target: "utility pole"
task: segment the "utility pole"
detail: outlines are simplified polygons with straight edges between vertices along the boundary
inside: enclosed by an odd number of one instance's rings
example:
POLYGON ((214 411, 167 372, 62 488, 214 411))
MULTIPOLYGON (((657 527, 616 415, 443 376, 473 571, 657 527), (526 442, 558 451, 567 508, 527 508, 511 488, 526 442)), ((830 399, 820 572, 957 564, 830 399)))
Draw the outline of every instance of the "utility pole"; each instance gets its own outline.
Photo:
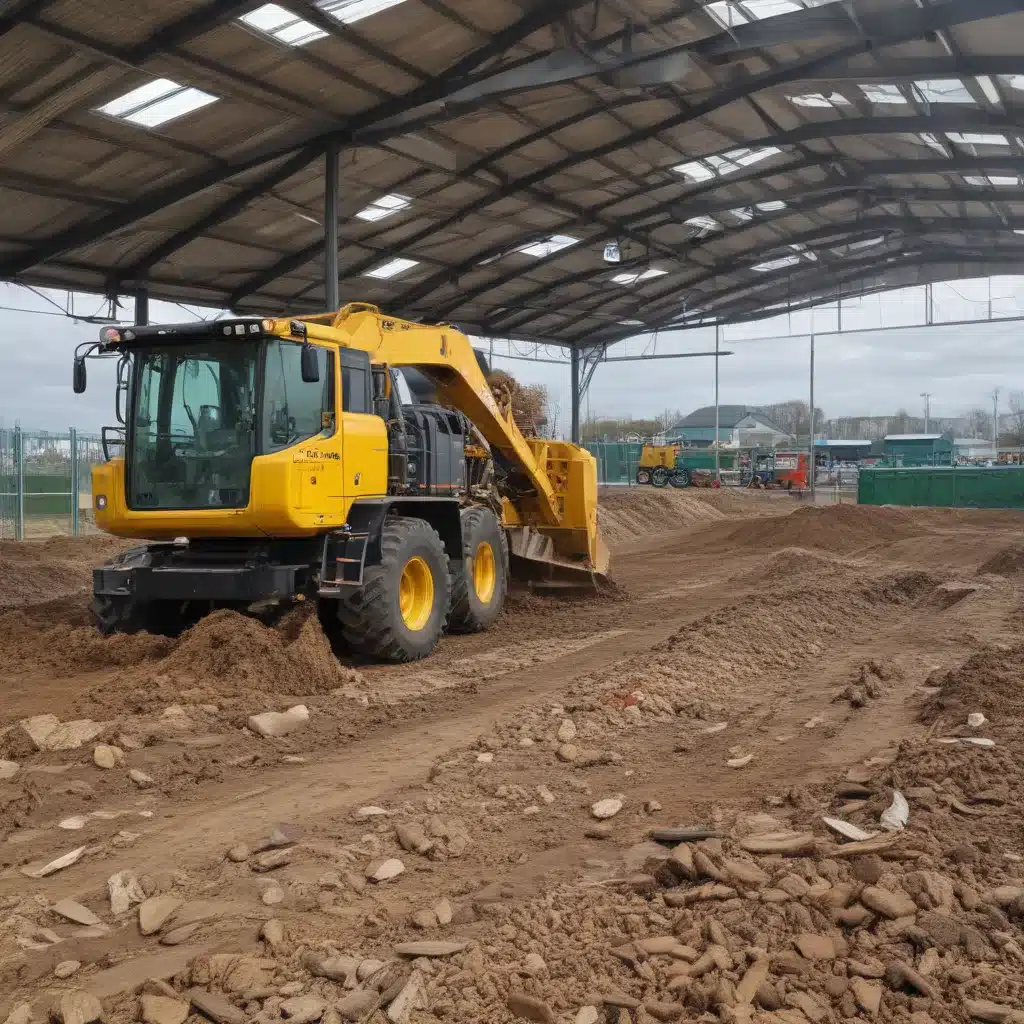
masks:
POLYGON ((715 476, 717 483, 721 487, 720 452, 719 419, 719 366, 720 324, 716 323, 715 332, 715 455, 715 476))
POLYGON ((925 413, 925 420, 924 433, 929 433, 930 429, 930 401, 931 393, 924 392, 920 395, 925 401, 924 407, 925 413))
POLYGON ((1000 390, 997 386, 992 392, 993 404, 993 457, 995 458, 998 454, 998 399, 1000 390))
POLYGON ((810 334, 810 383, 809 406, 809 479, 812 504, 816 502, 816 457, 814 441, 815 425, 815 397, 814 393, 815 377, 815 336, 810 334))

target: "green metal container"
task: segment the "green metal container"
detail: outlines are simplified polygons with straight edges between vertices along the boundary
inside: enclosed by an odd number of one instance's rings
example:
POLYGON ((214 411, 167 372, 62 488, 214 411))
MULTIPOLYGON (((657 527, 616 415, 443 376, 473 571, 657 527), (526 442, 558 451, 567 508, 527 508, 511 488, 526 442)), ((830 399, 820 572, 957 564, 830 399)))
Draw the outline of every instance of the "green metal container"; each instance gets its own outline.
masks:
MULTIPOLYGON (((712 449, 695 452, 684 452, 677 457, 675 464, 676 469, 682 469, 711 471, 715 470, 715 453, 712 449)), ((736 457, 735 453, 720 452, 719 457, 721 470, 731 470, 735 467, 736 457)))
POLYGON ((869 505, 892 505, 926 507, 1000 508, 1024 508, 1024 467, 969 467, 879 468, 863 468, 859 474, 858 503, 869 505))

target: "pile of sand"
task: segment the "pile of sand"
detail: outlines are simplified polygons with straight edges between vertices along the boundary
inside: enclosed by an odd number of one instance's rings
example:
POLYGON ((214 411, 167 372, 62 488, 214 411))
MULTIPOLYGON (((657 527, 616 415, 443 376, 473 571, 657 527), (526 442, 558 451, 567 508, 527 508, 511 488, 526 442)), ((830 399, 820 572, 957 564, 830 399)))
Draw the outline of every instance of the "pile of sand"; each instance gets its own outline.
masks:
POLYGON ((941 717, 950 726, 961 726, 971 712, 982 712, 996 725, 1024 721, 1024 644, 1009 649, 987 648, 975 653, 961 666, 947 673, 929 678, 930 683, 939 685, 941 689, 929 701, 922 712, 922 721, 931 722, 941 717))
POLYGON ((847 505, 802 507, 788 516, 744 522, 725 535, 725 539, 732 547, 742 549, 769 549, 793 547, 814 548, 840 552, 850 552, 920 534, 924 529, 909 511, 893 508, 847 505))
POLYGON ((660 491, 639 488, 608 492, 602 495, 599 507, 599 522, 605 541, 613 548, 644 540, 645 535, 663 533, 686 526, 721 521, 726 514, 713 503, 689 494, 677 491, 660 491))
POLYGON ((979 566, 978 575, 991 574, 1006 576, 1012 576, 1024 572, 1024 545, 1011 544, 999 551, 979 566))
POLYGON ((128 545, 124 540, 102 535, 75 538, 56 537, 43 541, 0 541, 0 608, 7 608, 59 598, 91 589, 92 570, 128 545))

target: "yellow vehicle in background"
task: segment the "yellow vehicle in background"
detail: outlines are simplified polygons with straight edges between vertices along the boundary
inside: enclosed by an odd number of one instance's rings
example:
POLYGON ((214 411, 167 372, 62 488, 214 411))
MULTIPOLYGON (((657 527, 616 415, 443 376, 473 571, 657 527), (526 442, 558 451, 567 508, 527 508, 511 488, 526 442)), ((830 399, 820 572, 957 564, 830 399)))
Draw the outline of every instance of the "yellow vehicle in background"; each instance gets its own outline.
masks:
POLYGON ((676 460, 681 453, 683 447, 679 444, 645 444, 642 450, 636 474, 636 483, 643 485, 651 484, 656 487, 663 487, 668 485, 676 465, 676 460))
POLYGON ((316 601, 322 621, 355 652, 388 661, 408 661, 429 655, 445 630, 486 630, 501 613, 511 576, 547 583, 592 583, 607 571, 609 558, 598 529, 596 464, 591 454, 573 444, 523 436, 503 395, 493 393, 468 338, 453 327, 421 325, 385 316, 374 306, 356 302, 335 313, 295 318, 246 318, 164 326, 104 328, 99 341, 75 350, 74 391, 85 391, 87 358, 117 356, 119 426, 104 431, 106 460, 93 471, 92 489, 96 524, 113 535, 149 540, 94 572, 93 612, 101 631, 176 633, 216 606, 255 611, 307 599, 316 601), (400 370, 413 367, 434 386, 434 402, 401 401, 400 370))

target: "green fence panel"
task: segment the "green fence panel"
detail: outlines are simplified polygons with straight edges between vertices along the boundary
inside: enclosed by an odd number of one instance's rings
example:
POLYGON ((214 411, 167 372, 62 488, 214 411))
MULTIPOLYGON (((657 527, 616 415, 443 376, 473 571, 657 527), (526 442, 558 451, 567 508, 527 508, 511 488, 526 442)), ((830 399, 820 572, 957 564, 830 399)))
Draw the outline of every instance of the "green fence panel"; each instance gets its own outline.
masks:
POLYGON ((906 469, 864 468, 859 474, 858 503, 868 505, 891 505, 927 507, 1024 508, 1024 467, 958 467, 954 468, 928 467, 906 469))

